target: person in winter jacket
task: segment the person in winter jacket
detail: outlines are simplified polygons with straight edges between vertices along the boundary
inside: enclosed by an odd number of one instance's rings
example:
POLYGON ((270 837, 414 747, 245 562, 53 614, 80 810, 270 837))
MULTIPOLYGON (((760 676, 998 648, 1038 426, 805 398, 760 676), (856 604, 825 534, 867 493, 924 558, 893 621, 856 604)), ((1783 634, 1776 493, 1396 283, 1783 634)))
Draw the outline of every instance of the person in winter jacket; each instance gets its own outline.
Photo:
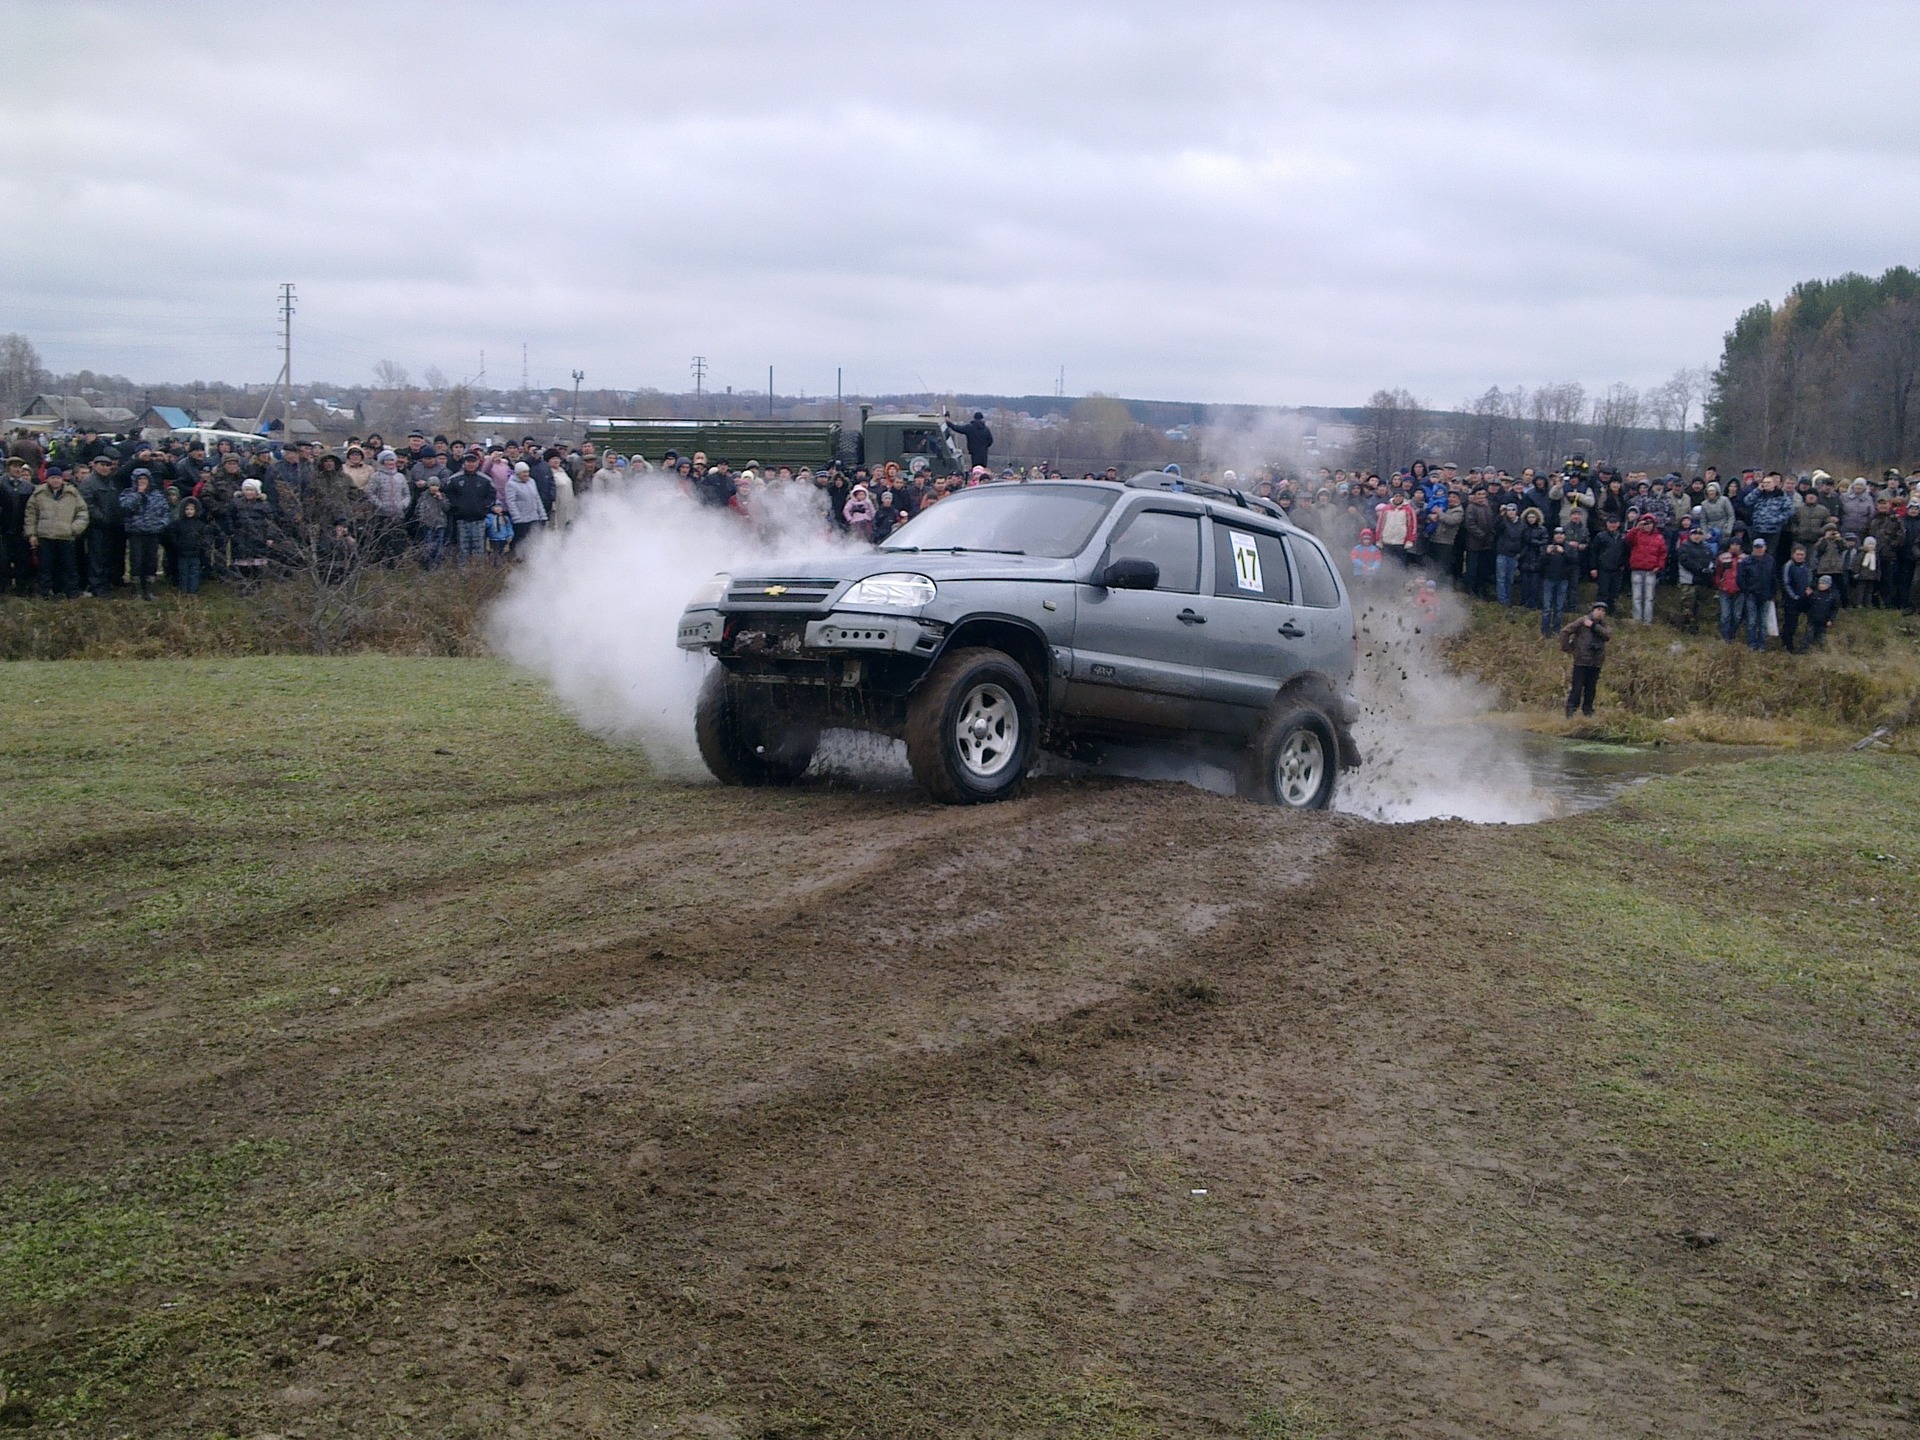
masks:
POLYGON ((369 481, 366 493, 369 505, 375 517, 389 525, 396 525, 404 520, 412 499, 410 481, 400 470, 396 451, 382 450, 378 457, 374 473, 369 481))
POLYGON ((1908 591, 1906 537, 1903 518, 1895 513, 1891 500, 1882 499, 1877 502, 1875 515, 1869 525, 1868 538, 1874 540, 1879 560, 1879 584, 1876 591, 1876 602, 1884 608, 1903 608, 1908 591))
POLYGON ((30 594, 32 587, 32 552, 27 540, 24 524, 26 507, 35 490, 31 468, 25 457, 13 456, 7 459, 4 478, 0 478, 0 595, 11 589, 21 595, 30 594))
POLYGON ((175 558, 177 586, 182 593, 198 594, 205 561, 211 539, 211 530, 200 501, 190 495, 183 500, 178 514, 171 523, 169 542, 175 558))
POLYGON ((269 560, 281 556, 286 550, 276 518, 259 479, 250 476, 242 484, 228 513, 227 524, 232 538, 233 566, 244 594, 256 590, 266 574, 269 560))
POLYGON ((1396 494, 1380 507, 1378 524, 1376 528, 1376 541, 1384 555, 1391 556, 1403 564, 1411 564, 1417 554, 1419 531, 1419 513, 1404 494, 1396 494))
POLYGON ((1905 567, 1906 579, 1901 591, 1900 603, 1904 614, 1913 615, 1920 606, 1920 488, 1910 490, 1903 521, 1905 567))
POLYGON ((1486 599, 1494 573, 1494 551, 1499 528, 1498 515, 1492 506, 1484 487, 1475 487, 1465 508, 1463 528, 1466 557, 1464 581, 1468 593, 1477 598, 1486 599))
POLYGON ((1780 550, 1781 538, 1788 528, 1798 504, 1794 496, 1782 490, 1779 472, 1771 472, 1763 477, 1758 490, 1753 497, 1749 513, 1749 531, 1756 540, 1765 539, 1771 552, 1780 550))
POLYGON ((1655 598, 1659 576, 1666 566, 1669 551, 1667 541, 1657 528, 1655 516, 1643 513, 1627 540, 1627 564, 1631 579, 1633 614, 1638 623, 1649 626, 1653 623, 1655 598))
POLYGON ((1571 657, 1572 671, 1565 709, 1566 718, 1571 719, 1576 709, 1589 718, 1593 715, 1598 679, 1604 660, 1605 647, 1611 638, 1611 627, 1607 620, 1608 606, 1596 600, 1586 615, 1567 624, 1560 632, 1562 649, 1571 657))
POLYGON ((117 466, 114 458, 106 454, 94 454, 79 482, 80 493, 87 506, 89 517, 87 545, 88 589, 94 595, 104 597, 125 578, 125 537, 119 499, 121 487, 115 475, 117 466))
POLYGON ((91 522, 90 510, 76 487, 67 483, 63 465, 48 464, 46 480, 27 501, 23 517, 23 529, 30 549, 37 556, 39 571, 38 587, 41 597, 49 596, 57 584, 65 598, 75 599, 81 592, 78 546, 91 522))
POLYGON ((1821 504, 1817 492, 1809 490, 1801 498, 1788 527, 1788 535, 1791 542, 1806 545, 1810 550, 1823 533, 1830 515, 1825 506, 1821 504))
POLYGON ((1683 610, 1685 627, 1690 630, 1697 629, 1698 623, 1701 593, 1710 586, 1716 553, 1712 540, 1696 526, 1690 523, 1681 531, 1676 548, 1678 579, 1684 595, 1683 610))
POLYGON ((873 522, 876 514, 869 487, 864 484, 855 484, 843 508, 842 514, 849 530, 857 539, 869 543, 873 537, 873 522))
POLYGON ((1362 583, 1371 583, 1378 579, 1383 555, 1375 541, 1372 528, 1361 528, 1357 542, 1350 548, 1349 555, 1352 575, 1355 581, 1362 583))
POLYGON ((1522 546, 1519 557, 1518 578, 1521 603, 1530 608, 1538 607, 1540 601, 1542 558, 1552 536, 1544 522, 1543 511, 1530 505, 1522 514, 1521 521, 1523 527, 1522 546))
POLYGON ((510 553, 514 535, 513 524, 503 501, 495 501, 484 522, 488 554, 495 564, 500 563, 510 553))
POLYGON ((505 501, 508 514, 514 528, 514 547, 517 554, 545 525, 549 516, 532 476, 530 463, 524 460, 516 463, 513 476, 509 481, 505 501))
POLYGON ((414 520, 421 548, 420 561, 424 569, 431 570, 437 566, 445 549, 449 520, 449 507, 441 479, 435 477, 430 479, 426 490, 416 497, 414 505, 414 520))
POLYGON ((1520 516, 1516 502, 1508 501, 1502 505, 1494 544, 1496 600, 1502 605, 1510 607, 1514 601, 1522 554, 1527 547, 1528 528, 1520 516))
POLYGON ((1744 557, 1743 544, 1738 540, 1733 540, 1715 559, 1712 584, 1719 598, 1719 632, 1722 640, 1730 643, 1734 640, 1744 615, 1744 604, 1739 585, 1738 566, 1744 557))
POLYGON ((453 475, 445 488, 454 553, 461 564, 486 554, 486 528, 489 512, 496 499, 491 480, 482 472, 482 457, 474 450, 463 457, 461 471, 453 475))
POLYGON ((1736 571, 1749 648, 1756 651, 1765 649, 1766 629, 1765 623, 1766 607, 1772 602, 1777 584, 1777 566, 1770 552, 1770 546, 1764 537, 1755 537, 1752 552, 1739 562, 1736 571))
POLYGON ((1840 597, 1831 574, 1822 574, 1816 577, 1815 586, 1807 601, 1806 613, 1809 629, 1807 644, 1809 648, 1815 647, 1824 648, 1827 629, 1837 615, 1840 607, 1840 597))
POLYGON ((1718 481, 1709 481, 1705 488, 1705 498, 1701 503, 1701 523, 1706 529, 1718 531, 1724 537, 1730 537, 1736 518, 1734 506, 1730 499, 1724 496, 1718 481))
POLYGON ((1568 545, 1564 529, 1555 529, 1540 555, 1538 577, 1540 587, 1541 631, 1542 638, 1551 638, 1560 628, 1573 586, 1578 576, 1578 561, 1568 545))
POLYGON ((172 511, 164 494, 154 487, 151 472, 143 466, 132 470, 132 487, 119 493, 118 502, 127 538, 129 565, 143 600, 154 600, 153 585, 159 562, 159 543, 172 521, 172 511))
POLYGON ((1849 547, 1848 571, 1852 605, 1863 609, 1870 608, 1876 604, 1881 578, 1881 559, 1875 538, 1870 535, 1849 547))
POLYGON ((1815 576, 1826 575, 1832 577, 1834 589, 1841 605, 1846 605, 1847 546, 1839 530, 1837 519, 1829 522, 1826 531, 1813 549, 1812 560, 1815 576))
POLYGON ((1587 556, 1589 576, 1596 581, 1596 598, 1612 609, 1625 585, 1628 572, 1628 537, 1623 533, 1620 519, 1610 513, 1605 519, 1603 531, 1595 537, 1587 556))
POLYGON ((954 425, 949 422, 949 428, 953 434, 963 439, 968 452, 970 466, 981 467, 988 466, 991 447, 995 438, 986 422, 983 412, 975 411, 970 421, 963 425, 954 425))
POLYGON ((1846 491, 1839 497, 1837 517, 1842 534, 1864 539, 1875 513, 1875 504, 1864 477, 1856 477, 1846 491))
POLYGON ((1814 577, 1805 545, 1794 544, 1787 561, 1780 569, 1780 629, 1783 649, 1790 654, 1795 652, 1795 638, 1799 624, 1814 586, 1814 577))

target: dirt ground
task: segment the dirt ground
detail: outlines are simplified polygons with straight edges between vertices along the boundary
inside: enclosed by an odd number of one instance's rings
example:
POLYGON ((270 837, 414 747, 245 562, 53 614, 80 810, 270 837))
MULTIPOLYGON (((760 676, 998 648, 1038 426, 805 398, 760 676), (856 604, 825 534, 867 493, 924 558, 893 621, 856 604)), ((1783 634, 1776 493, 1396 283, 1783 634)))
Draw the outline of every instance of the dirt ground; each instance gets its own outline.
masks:
MULTIPOLYGON (((33 1022, 50 1062, 0 1113, 0 1152, 16 1180, 98 1187, 78 1209, 111 1229, 116 1195, 144 1195, 195 1235, 190 1264, 13 1303, 0 1339, 10 1422, 53 1434, 241 1436, 1728 1436, 1913 1434, 1912 1304, 1780 1243, 1763 1175, 1677 1163, 1592 1110, 1580 1071, 1588 1015, 1540 979, 1540 939, 1509 877, 1573 860, 1581 821, 1527 830, 1289 815, 1171 785, 1047 782, 1008 806, 943 810, 904 790, 654 791, 672 814, 595 827, 515 874, 515 914, 496 913, 487 864, 342 895, 264 947, 304 972, 390 954, 393 984, 255 1007, 243 975, 216 1006, 147 982, 131 993, 110 953, 47 950, 60 1019, 33 1022), (186 1154, 232 1180, 199 1210, 173 1169, 186 1154), (496 947, 461 928, 497 922, 515 937, 496 947)), ((207 926, 177 946, 182 965, 264 953, 259 932, 207 926)), ((72 858, 82 879, 111 860, 105 851, 72 858)))

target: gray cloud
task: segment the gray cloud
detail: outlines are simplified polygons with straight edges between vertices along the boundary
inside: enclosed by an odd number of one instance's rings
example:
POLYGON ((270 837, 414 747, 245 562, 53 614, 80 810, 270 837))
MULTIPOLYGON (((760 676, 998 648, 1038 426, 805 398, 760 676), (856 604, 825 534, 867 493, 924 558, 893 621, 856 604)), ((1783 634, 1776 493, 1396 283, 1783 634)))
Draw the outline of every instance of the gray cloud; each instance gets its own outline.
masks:
POLYGON ((697 351, 722 383, 829 391, 839 364, 855 389, 1045 390, 1064 361, 1070 388, 1210 399, 1351 404, 1382 383, 1448 402, 1495 382, 1648 380, 1711 357, 1735 312, 1808 276, 1897 264, 1920 216, 1919 133, 1904 113, 1920 15, 1898 5, 1143 4, 935 7, 893 4, 373 5, 77 4, 18 0, 0 10, 7 53, 63 58, 13 69, 0 111, 0 327, 32 334, 53 363, 160 377, 266 378, 274 370, 273 287, 299 282, 298 371, 363 381, 378 358, 470 375, 485 347, 494 382, 517 376, 524 341, 539 384, 580 366, 595 384, 679 388, 697 351))

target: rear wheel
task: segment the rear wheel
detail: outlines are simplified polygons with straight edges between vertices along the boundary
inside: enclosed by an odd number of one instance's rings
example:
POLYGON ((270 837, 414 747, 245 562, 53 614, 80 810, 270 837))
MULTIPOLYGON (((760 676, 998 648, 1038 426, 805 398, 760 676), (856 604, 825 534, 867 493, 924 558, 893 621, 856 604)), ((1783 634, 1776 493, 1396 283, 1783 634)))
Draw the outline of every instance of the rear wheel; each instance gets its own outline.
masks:
POLYGON ((1339 748, 1333 723, 1321 709, 1304 701, 1283 701, 1257 733, 1247 751, 1242 791, 1251 798, 1289 808, 1324 810, 1330 804, 1337 776, 1339 748))
POLYGON ((696 738, 701 757, 714 776, 724 784, 748 786, 791 785, 807 770, 819 741, 819 725, 777 716, 766 699, 752 695, 747 686, 729 680, 724 670, 717 667, 704 680, 696 708, 696 738))
POLYGON ((1024 777, 1033 753, 1038 727, 1038 703, 1025 669, 1004 653, 987 647, 971 647, 943 656, 909 700, 905 737, 909 763, 918 782, 939 802, 955 804, 978 803, 1006 798, 1024 777))

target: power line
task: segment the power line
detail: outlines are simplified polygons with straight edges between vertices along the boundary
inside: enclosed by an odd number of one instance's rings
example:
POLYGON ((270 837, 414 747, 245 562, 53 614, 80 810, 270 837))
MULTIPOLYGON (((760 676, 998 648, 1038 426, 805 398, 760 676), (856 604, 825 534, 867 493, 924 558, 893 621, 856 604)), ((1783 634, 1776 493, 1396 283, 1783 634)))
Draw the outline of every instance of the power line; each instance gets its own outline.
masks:
POLYGON ((708 361, 703 355, 697 355, 692 358, 691 369, 695 384, 696 403, 700 399, 703 391, 705 378, 708 372, 708 361))

